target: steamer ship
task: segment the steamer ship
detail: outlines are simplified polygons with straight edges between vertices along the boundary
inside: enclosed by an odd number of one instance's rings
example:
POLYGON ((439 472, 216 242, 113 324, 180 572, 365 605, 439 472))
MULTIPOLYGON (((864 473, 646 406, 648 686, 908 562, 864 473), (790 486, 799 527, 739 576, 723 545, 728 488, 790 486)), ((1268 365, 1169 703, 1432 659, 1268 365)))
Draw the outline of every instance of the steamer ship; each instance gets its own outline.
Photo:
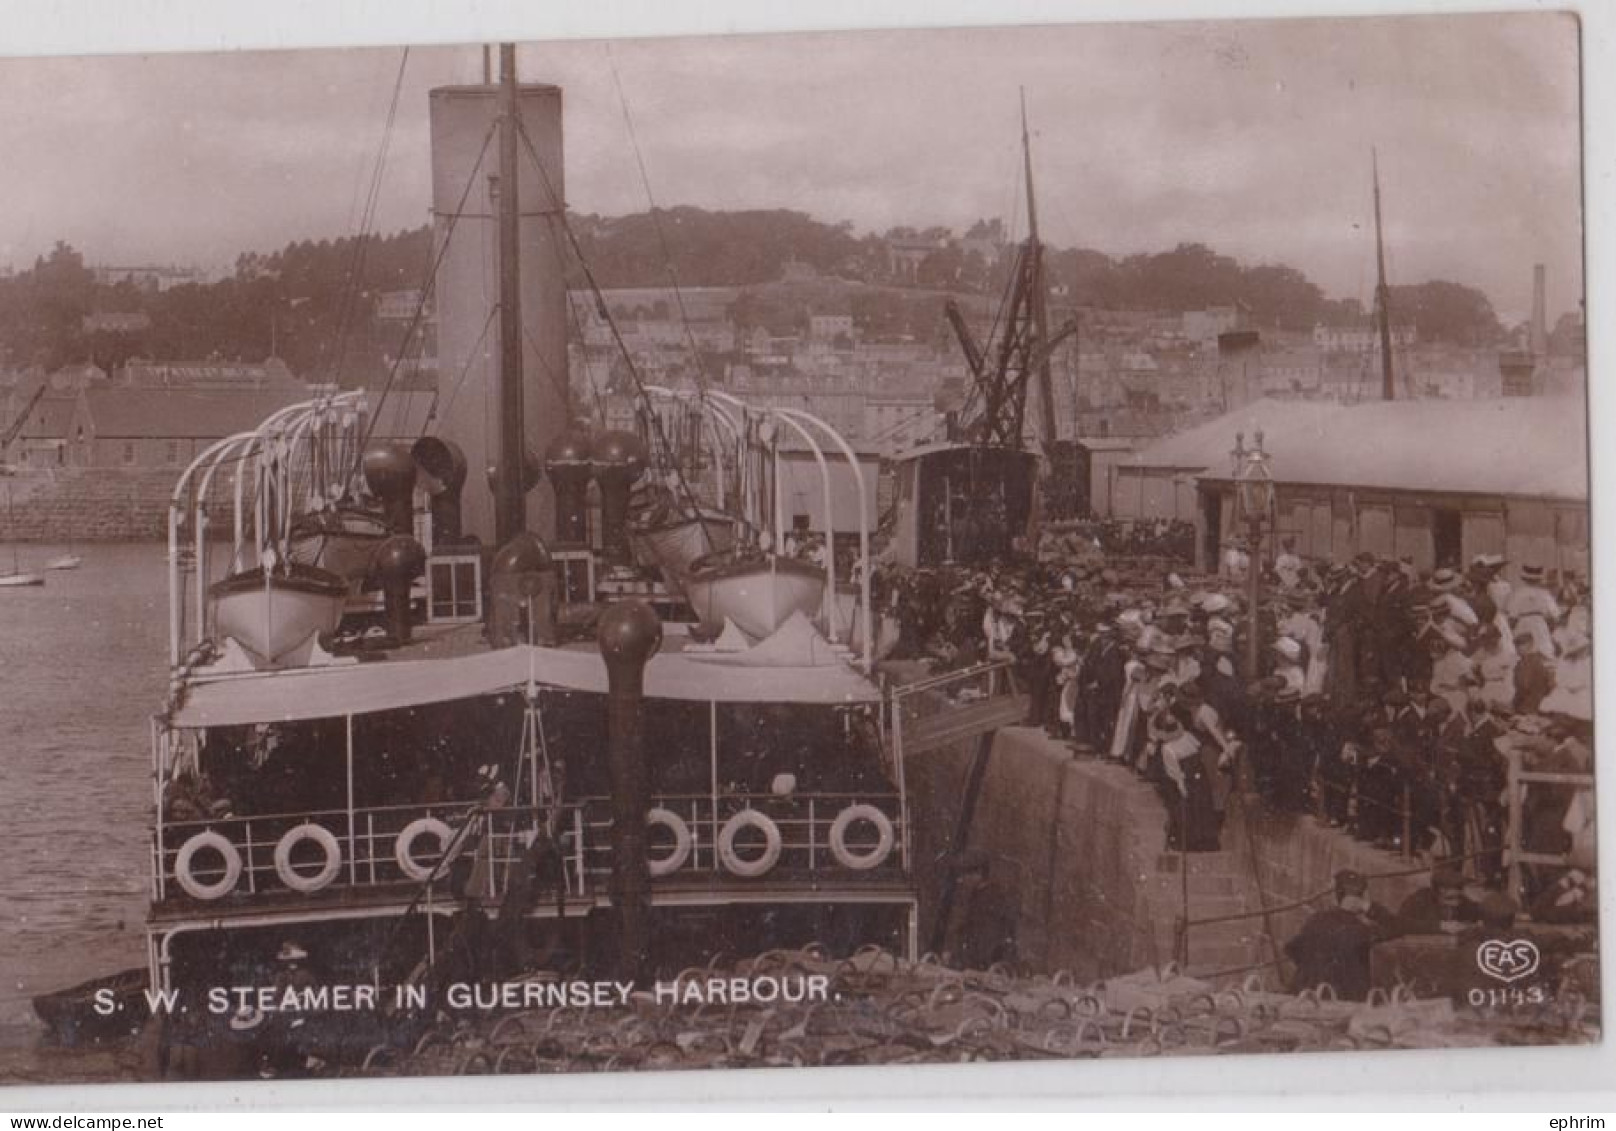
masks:
POLYGON ((597 969, 628 980, 662 975, 713 955, 818 941, 841 953, 872 942, 915 956, 917 904, 899 703, 877 676, 865 483, 853 449, 824 422, 792 409, 759 409, 713 391, 638 386, 638 429, 616 432, 578 422, 566 378, 566 288, 557 265, 571 242, 562 193, 560 90, 516 83, 514 49, 502 48, 500 82, 430 93, 437 264, 432 282, 441 357, 464 370, 414 442, 374 439, 387 394, 330 391, 211 447, 178 478, 169 519, 169 696, 151 723, 154 781, 148 959, 152 989, 175 994, 167 1044, 205 1046, 264 1020, 202 1009, 208 986, 269 984, 293 967, 334 983, 426 987, 446 977, 560 977, 597 969), (778 452, 787 437, 811 450, 825 480, 844 461, 861 500, 857 562, 840 561, 833 528, 820 563, 786 554, 778 452), (669 415, 695 421, 706 446, 686 462, 665 441, 669 415), (498 322, 498 366, 479 360, 482 337, 498 322))

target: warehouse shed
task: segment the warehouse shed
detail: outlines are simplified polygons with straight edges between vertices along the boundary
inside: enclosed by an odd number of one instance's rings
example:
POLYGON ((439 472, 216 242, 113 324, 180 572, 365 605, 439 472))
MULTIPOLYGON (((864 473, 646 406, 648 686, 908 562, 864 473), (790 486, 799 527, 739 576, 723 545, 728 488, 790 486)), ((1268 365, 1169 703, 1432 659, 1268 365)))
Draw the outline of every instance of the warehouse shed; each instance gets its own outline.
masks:
POLYGON ((1117 468, 1113 489, 1113 512, 1141 518, 1192 518, 1197 527, 1198 565, 1209 567, 1227 536, 1237 535, 1231 453, 1238 433, 1249 447, 1260 429, 1277 489, 1275 518, 1279 536, 1293 538, 1299 555, 1340 562, 1361 551, 1411 558, 1422 571, 1462 563, 1481 553, 1503 554, 1514 569, 1529 564, 1586 574, 1588 567, 1588 461, 1586 404, 1581 396, 1475 400, 1378 401, 1354 405, 1263 400, 1148 447, 1117 468), (1193 484, 1193 504, 1185 498, 1185 481, 1193 484))

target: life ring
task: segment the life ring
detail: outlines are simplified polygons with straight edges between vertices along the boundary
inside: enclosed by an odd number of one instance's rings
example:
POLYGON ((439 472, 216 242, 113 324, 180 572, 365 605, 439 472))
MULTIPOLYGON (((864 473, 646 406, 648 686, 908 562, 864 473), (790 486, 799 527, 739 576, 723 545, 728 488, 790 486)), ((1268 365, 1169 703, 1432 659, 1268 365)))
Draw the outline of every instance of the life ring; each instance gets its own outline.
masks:
POLYGON ((873 869, 885 861, 895 845, 894 830, 891 821, 886 814, 874 806, 865 802, 848 806, 833 821, 829 834, 829 845, 832 856, 843 867, 857 871, 873 869), (855 851, 846 843, 847 832, 854 823, 863 820, 875 825, 878 836, 877 843, 867 850, 855 851))
POLYGON ((275 870, 282 883, 292 890, 304 893, 316 892, 328 886, 340 872, 342 861, 341 848, 335 836, 322 826, 310 823, 304 823, 287 832, 277 843, 274 853, 275 870), (309 876, 299 871, 292 864, 291 855, 296 846, 305 841, 313 841, 324 853, 324 861, 318 872, 309 876))
POLYGON ((648 857, 649 873, 652 877, 661 877, 677 871, 687 863, 693 847, 693 839, 687 823, 676 813, 664 807, 654 807, 648 811, 646 819, 647 826, 662 826, 671 832, 675 842, 671 852, 660 858, 648 857))
POLYGON ((413 850, 415 841, 423 835, 431 835, 438 840, 440 854, 445 853, 454 839, 454 832, 446 823, 436 818, 426 817, 411 822, 400 832, 395 845, 395 860, 407 877, 418 882, 424 882, 441 873, 445 866, 457 855, 460 847, 434 864, 426 864, 416 859, 413 850))
POLYGON ((742 809, 726 821, 719 834, 718 851, 724 867, 733 874, 745 878, 755 878, 767 874, 778 862, 782 848, 781 834, 775 822, 766 815, 754 809, 742 809), (762 855, 749 859, 743 858, 735 851, 735 840, 739 833, 747 827, 761 832, 766 840, 762 855))
POLYGON ((174 865, 174 877, 187 894, 199 900, 215 900, 231 892, 238 882, 242 869, 242 860, 239 852, 233 843, 221 834, 210 829, 192 836, 179 849, 174 865), (223 859, 225 868, 224 875, 212 883, 203 883, 193 874, 192 863, 197 853, 208 849, 218 852, 223 859))

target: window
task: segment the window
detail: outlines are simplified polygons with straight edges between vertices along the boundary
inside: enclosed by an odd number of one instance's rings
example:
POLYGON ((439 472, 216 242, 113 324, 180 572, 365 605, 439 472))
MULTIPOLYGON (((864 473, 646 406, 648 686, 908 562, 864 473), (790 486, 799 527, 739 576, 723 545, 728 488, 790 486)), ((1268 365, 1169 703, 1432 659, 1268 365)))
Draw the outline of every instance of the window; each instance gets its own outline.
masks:
POLYGON ((561 601, 565 604, 593 603, 595 597, 593 555, 587 550, 555 550, 552 556, 557 568, 561 587, 561 601))
POLYGON ((431 560, 428 569, 428 618, 430 623, 466 623, 478 620, 481 615, 481 562, 479 554, 437 557, 431 560))
POLYGON ((178 441, 166 441, 166 459, 168 464, 173 465, 179 463, 179 446, 178 441))
POLYGON ((135 442, 128 441, 123 444, 122 455, 122 462, 126 465, 133 465, 136 461, 136 449, 135 442))

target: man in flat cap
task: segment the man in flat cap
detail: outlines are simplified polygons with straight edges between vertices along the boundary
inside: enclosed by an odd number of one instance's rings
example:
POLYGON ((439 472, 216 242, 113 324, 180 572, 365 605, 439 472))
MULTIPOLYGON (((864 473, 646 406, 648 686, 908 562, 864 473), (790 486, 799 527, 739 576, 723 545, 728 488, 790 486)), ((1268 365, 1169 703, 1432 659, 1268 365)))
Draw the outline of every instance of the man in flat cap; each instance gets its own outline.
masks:
POLYGON ((1334 906, 1314 914, 1283 948, 1295 968, 1290 984, 1294 993, 1328 984, 1341 1000, 1362 1001, 1367 998, 1371 980, 1371 951, 1374 943, 1390 935, 1391 914, 1369 899, 1367 878, 1355 871, 1345 870, 1336 873, 1334 885, 1334 906))

